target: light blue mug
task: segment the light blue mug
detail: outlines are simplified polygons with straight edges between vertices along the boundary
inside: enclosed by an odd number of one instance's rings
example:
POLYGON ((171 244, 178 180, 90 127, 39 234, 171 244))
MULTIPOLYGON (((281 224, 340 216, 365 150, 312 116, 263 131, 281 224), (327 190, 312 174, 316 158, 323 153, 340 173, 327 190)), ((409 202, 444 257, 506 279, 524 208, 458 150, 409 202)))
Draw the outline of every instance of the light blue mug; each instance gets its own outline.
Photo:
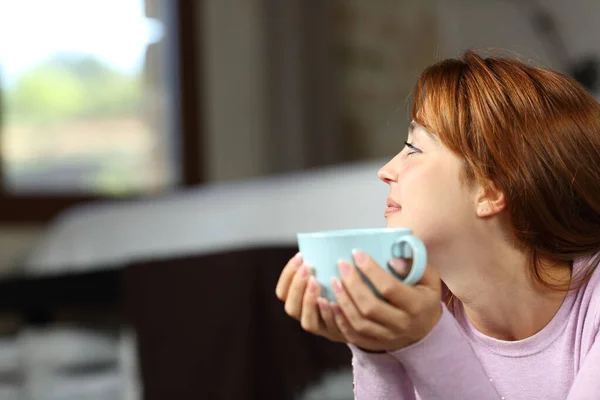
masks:
MULTIPOLYGON (((314 276, 321 286, 321 295, 331 302, 336 302, 331 283, 333 278, 341 279, 337 263, 341 259, 353 263, 352 249, 357 249, 366 253, 379 265, 394 276, 407 284, 414 285, 420 280, 425 270, 427 262, 427 254, 425 246, 421 240, 412 234, 411 229, 401 228, 380 228, 376 229, 361 229, 328 231, 297 234, 299 248, 305 264, 314 269, 314 276), (412 259, 412 267, 405 277, 399 276, 390 266, 394 258, 412 259)), ((376 295, 381 297, 373 285, 363 275, 363 279, 376 295)))

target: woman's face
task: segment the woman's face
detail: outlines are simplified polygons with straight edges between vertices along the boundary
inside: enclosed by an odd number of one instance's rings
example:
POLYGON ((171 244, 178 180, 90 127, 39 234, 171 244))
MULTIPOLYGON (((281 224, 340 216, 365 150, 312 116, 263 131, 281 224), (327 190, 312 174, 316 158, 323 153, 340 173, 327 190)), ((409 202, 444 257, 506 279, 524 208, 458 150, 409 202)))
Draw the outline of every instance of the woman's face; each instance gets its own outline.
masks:
POLYGON ((477 185, 468 185, 461 180, 462 161, 441 143, 438 137, 413 121, 409 129, 407 144, 404 149, 382 168, 378 174, 379 178, 390 185, 388 204, 396 203, 386 209, 387 227, 410 227, 414 234, 422 239, 430 250, 445 246, 462 237, 466 237, 477 219, 476 201, 477 185))

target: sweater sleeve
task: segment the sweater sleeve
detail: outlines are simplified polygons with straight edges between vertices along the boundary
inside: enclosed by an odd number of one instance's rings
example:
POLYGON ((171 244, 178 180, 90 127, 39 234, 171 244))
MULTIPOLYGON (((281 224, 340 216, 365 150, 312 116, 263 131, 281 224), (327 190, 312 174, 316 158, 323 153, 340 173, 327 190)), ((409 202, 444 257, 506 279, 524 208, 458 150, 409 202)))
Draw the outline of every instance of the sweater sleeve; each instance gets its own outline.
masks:
POLYGON ((355 400, 386 400, 390 399, 399 400, 415 400, 415 390, 413 385, 407 375, 403 366, 394 357, 387 353, 371 353, 365 352, 353 345, 348 345, 352 351, 352 360, 354 380, 354 394, 355 400))
POLYGON ((497 392, 457 321, 444 304, 443 312, 439 322, 425 338, 412 345, 389 354, 403 365, 407 374, 420 397, 424 400, 432 400, 454 398, 459 398, 465 400, 476 400, 501 399, 497 392))
POLYGON ((567 397, 567 400, 588 400, 597 399, 600 393, 600 333, 596 335, 596 336, 593 344, 589 351, 581 368, 577 374, 567 397))

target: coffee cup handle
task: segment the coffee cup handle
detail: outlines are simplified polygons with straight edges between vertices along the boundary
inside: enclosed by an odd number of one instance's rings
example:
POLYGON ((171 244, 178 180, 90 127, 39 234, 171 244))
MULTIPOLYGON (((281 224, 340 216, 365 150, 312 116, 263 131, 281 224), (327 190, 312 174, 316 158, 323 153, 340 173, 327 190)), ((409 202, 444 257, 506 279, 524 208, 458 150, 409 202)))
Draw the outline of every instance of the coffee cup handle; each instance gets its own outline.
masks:
MULTIPOLYGON (((407 235, 401 237, 395 241, 394 248, 400 248, 401 253, 399 257, 402 258, 410 258, 410 254, 406 254, 404 244, 406 243, 410 248, 412 255, 412 266, 407 276, 401 279, 405 284, 413 285, 419 282, 423 275, 427 264, 427 252, 424 244, 418 237, 407 235)), ((388 268, 392 273, 392 274, 398 277, 398 276, 389 266, 388 268)))

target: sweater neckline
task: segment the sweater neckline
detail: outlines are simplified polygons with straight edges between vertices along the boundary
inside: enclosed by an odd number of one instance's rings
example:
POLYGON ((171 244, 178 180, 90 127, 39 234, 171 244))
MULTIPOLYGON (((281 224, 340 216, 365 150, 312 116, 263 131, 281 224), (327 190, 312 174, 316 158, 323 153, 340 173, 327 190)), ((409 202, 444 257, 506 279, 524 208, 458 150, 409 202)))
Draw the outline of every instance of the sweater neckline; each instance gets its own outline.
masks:
MULTIPOLYGON (((508 357, 524 357, 538 353, 549 347, 562 333, 566 327, 569 319, 569 316, 576 301, 578 293, 578 290, 569 290, 559 308, 549 323, 544 327, 533 335, 524 339, 515 341, 500 340, 486 335, 479 331, 471 322, 466 315, 462 303, 456 301, 454 314, 457 320, 469 338, 474 342, 497 354, 508 357)), ((572 275, 576 277, 576 273, 585 261, 577 260, 573 265, 572 275)))

